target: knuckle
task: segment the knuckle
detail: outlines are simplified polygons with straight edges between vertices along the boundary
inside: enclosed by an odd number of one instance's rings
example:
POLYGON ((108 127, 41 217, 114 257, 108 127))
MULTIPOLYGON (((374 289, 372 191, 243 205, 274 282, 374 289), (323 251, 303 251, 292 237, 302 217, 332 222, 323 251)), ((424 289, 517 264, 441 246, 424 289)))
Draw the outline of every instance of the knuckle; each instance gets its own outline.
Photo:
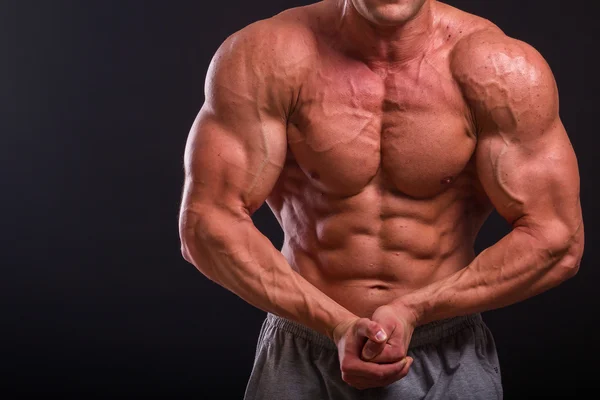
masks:
POLYGON ((384 380, 389 377, 388 376, 389 374, 384 371, 376 371, 375 374, 375 378, 379 381, 384 380))
POLYGON ((400 347, 393 349, 394 356, 398 358, 402 358, 406 356, 405 352, 406 353, 404 349, 400 347))
POLYGON ((395 370, 393 375, 397 375, 401 373, 404 369, 406 364, 405 363, 403 364, 399 364, 395 366, 394 370, 395 370))
POLYGON ((379 330, 379 325, 375 322, 371 321, 369 324, 368 329, 369 329, 369 333, 374 336, 379 330))
POLYGON ((354 367, 351 363, 347 362, 345 362, 340 366, 341 372, 344 374, 349 374, 353 372, 354 372, 355 368, 354 367))

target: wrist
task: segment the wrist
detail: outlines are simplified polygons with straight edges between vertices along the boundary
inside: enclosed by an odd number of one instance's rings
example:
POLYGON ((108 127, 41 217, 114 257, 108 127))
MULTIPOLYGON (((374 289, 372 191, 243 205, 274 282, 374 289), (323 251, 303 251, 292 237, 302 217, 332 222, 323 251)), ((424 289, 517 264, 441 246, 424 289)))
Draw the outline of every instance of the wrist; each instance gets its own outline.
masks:
POLYGON ((352 316, 339 322, 328 331, 328 335, 334 342, 337 345, 339 341, 344 335, 349 328, 360 318, 356 316, 352 316))
POLYGON ((421 309, 404 298, 401 298, 396 300, 390 304, 394 310, 394 312, 405 320, 414 327, 420 325, 423 318, 421 309))

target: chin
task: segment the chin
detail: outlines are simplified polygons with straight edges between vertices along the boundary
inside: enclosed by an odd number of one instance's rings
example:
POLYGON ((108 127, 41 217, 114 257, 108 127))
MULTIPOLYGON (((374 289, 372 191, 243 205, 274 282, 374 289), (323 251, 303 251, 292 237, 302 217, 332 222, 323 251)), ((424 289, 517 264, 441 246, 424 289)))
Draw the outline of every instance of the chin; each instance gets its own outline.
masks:
POLYGON ((394 1, 390 0, 354 0, 355 7, 362 16, 374 24, 382 26, 389 26, 400 25, 412 19, 419 12, 426 0, 398 0, 394 1))

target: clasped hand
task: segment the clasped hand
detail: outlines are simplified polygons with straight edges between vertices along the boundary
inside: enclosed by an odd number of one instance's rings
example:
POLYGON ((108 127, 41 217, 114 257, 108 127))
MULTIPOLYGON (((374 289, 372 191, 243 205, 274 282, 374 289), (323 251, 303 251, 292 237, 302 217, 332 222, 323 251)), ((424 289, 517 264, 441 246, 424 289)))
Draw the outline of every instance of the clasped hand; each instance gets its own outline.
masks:
POLYGON ((343 322, 336 327, 333 334, 338 350, 342 379, 350 385, 360 390, 370 388, 386 386, 406 376, 413 361, 411 357, 407 356, 408 348, 415 324, 410 317, 403 315, 399 310, 386 305, 378 308, 370 319, 366 318, 359 318, 343 322))

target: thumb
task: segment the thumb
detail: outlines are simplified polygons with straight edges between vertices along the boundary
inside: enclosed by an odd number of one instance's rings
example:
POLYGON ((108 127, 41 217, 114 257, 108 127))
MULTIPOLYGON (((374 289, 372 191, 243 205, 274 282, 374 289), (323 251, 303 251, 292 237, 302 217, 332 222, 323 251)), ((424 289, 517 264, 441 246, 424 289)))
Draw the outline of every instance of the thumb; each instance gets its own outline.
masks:
POLYGON ((383 327, 378 323, 365 318, 359 320, 356 326, 358 335, 366 338, 374 342, 379 343, 383 343, 387 340, 388 336, 383 327))
POLYGON ((376 357, 384 351, 386 346, 385 342, 378 343, 371 340, 368 340, 363 347, 361 355, 364 360, 369 361, 376 357))
POLYGON ((382 326, 374 321, 366 319, 357 325, 357 331, 358 335, 365 337, 368 339, 362 350, 361 357, 365 360, 369 360, 380 354, 385 348, 386 341, 389 337, 382 326))

